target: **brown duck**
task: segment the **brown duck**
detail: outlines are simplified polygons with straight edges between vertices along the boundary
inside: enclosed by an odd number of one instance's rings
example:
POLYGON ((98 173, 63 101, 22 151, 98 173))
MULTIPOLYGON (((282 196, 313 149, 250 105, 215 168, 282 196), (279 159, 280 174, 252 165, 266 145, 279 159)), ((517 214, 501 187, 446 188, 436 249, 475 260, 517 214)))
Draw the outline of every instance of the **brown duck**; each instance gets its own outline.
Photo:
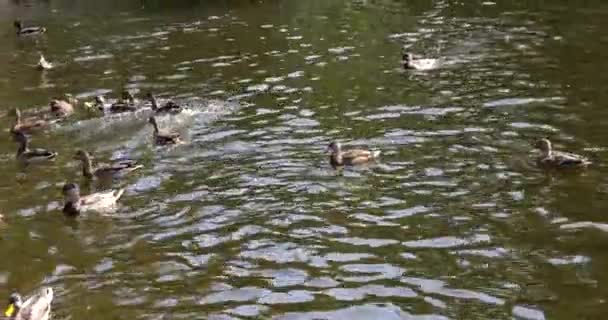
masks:
POLYGON ((156 98, 152 93, 148 93, 147 92, 146 97, 151 104, 153 111, 157 114, 177 114, 181 112, 182 111, 182 107, 174 102, 170 101, 166 102, 163 106, 159 106, 156 98))
POLYGON ((137 107, 135 103, 135 99, 133 95, 130 91, 126 90, 123 90, 121 97, 117 102, 113 103, 110 107, 110 112, 115 113, 132 112, 137 110, 137 107))
POLYGON ((18 132, 27 133, 25 134, 30 134, 37 131, 41 131, 49 127, 50 123, 45 120, 32 118, 24 120, 22 120, 21 112, 17 107, 13 110, 15 117, 15 121, 10 131, 14 136, 18 132))
POLYGON ((567 169, 584 168, 591 164, 591 161, 584 157, 576 154, 553 150, 550 140, 545 138, 536 142, 535 147, 541 151, 540 155, 537 159, 537 163, 539 167, 558 169, 567 169))
POLYGON ((327 150, 331 152, 330 157, 330 163, 334 168, 343 166, 348 165, 357 165, 364 164, 369 162, 374 161, 379 157, 381 151, 373 151, 360 149, 342 150, 341 143, 334 141, 328 145, 327 150))
POLYGON ((144 166, 137 164, 136 160, 122 160, 110 165, 95 167, 93 166, 91 157, 89 153, 83 150, 78 150, 73 158, 82 162, 82 166, 83 176, 88 179, 92 179, 95 177, 99 179, 108 179, 122 175, 124 175, 143 167, 144 166))
POLYGON ((180 134, 176 132, 172 132, 164 131, 159 130, 158 125, 156 120, 153 116, 149 118, 149 123, 153 125, 154 129, 154 140, 157 145, 165 145, 178 144, 182 142, 181 139, 180 134))

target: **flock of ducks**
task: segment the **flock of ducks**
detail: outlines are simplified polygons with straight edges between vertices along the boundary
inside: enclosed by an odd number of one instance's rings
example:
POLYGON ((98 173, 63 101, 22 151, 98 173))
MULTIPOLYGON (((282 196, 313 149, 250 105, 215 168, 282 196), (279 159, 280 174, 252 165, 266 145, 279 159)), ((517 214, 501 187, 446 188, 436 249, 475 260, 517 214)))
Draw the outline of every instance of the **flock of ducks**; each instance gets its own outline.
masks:
MULTIPOLYGON (((79 103, 74 97, 67 95, 61 98, 53 98, 50 102, 47 116, 23 118, 20 109, 14 109, 15 122, 10 131, 14 139, 19 145, 16 156, 17 160, 25 164, 54 160, 58 156, 57 152, 40 148, 30 148, 29 135, 48 129, 54 123, 70 117, 75 111, 74 106, 79 103)), ((125 189, 103 191, 81 196, 79 186, 74 183, 66 183, 62 189, 64 200, 63 212, 69 216, 77 216, 86 211, 104 212, 112 208, 123 194, 125 189)), ((52 288, 43 287, 25 300, 16 292, 9 297, 9 304, 4 315, 8 318, 23 320, 49 320, 53 293, 52 288)), ((547 138, 538 140, 534 147, 541 151, 535 162, 541 168, 562 170, 584 168, 592 163, 586 158, 576 154, 553 150, 551 142, 547 138)), ((83 150, 77 150, 73 158, 82 162, 82 175, 87 179, 110 179, 130 173, 143 167, 134 160, 129 159, 121 160, 109 165, 94 166, 91 154, 83 150)), ((353 149, 345 150, 339 142, 333 141, 327 147, 330 165, 336 169, 346 166, 362 165, 377 160, 382 152, 362 149, 353 149)), ((132 93, 125 89, 116 102, 108 104, 103 96, 96 96, 94 101, 84 103, 85 108, 110 113, 134 112, 141 109, 132 93)), ((156 145, 173 145, 182 143, 180 133, 160 129, 154 115, 147 120, 153 128, 153 140, 156 145)), ((153 94, 147 93, 145 97, 155 115, 176 115, 184 110, 181 106, 170 100, 161 106, 153 94)), ((412 53, 403 52, 403 69, 427 70, 437 65, 437 59, 416 59, 412 53)), ((21 21, 14 21, 18 36, 26 36, 46 33, 46 28, 36 26, 24 27, 21 21)), ((53 66, 41 54, 38 66, 41 69, 49 69, 53 66)))

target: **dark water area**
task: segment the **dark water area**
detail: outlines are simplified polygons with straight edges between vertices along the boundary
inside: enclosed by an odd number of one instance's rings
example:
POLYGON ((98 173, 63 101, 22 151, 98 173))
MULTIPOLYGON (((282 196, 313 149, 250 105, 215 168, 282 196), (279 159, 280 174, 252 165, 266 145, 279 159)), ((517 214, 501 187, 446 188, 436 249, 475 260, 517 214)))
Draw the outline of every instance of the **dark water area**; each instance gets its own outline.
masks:
POLYGON ((7 136, 0 142, 0 209, 8 223, 0 232, 0 298, 15 290, 29 292, 43 285, 55 288, 54 319, 602 319, 606 311, 608 249, 606 118, 608 37, 605 26, 608 5, 599 2, 310 0, 304 1, 48 1, 0 1, 0 120, 7 136), (70 92, 85 102, 100 93, 116 99, 124 86, 140 97, 150 90, 163 99, 175 99, 188 107, 184 114, 159 118, 162 127, 181 131, 188 143, 172 148, 154 147, 145 112, 102 117, 79 109, 76 116, 31 139, 33 144, 60 152, 55 163, 24 168, 15 162, 16 145, 8 135, 10 108, 32 109, 47 105, 50 97, 70 92), (128 189, 114 215, 90 214, 75 220, 62 216, 61 186, 67 181, 79 182, 86 192, 102 188, 81 179, 80 164, 71 158, 76 149, 88 149, 100 161, 127 156, 138 159, 146 167, 114 184, 128 189), (587 170, 570 174, 546 173, 531 165, 533 141, 549 136, 558 148, 584 154, 596 163, 587 170), (383 150, 380 162, 336 172, 328 163, 325 146, 334 139, 345 145, 383 150), (401 69, 401 48, 440 62, 434 69, 421 71, 401 69), (17 39, 12 23, 15 19, 48 27, 45 36, 17 39), (34 68, 41 52, 56 68, 42 72, 34 68))

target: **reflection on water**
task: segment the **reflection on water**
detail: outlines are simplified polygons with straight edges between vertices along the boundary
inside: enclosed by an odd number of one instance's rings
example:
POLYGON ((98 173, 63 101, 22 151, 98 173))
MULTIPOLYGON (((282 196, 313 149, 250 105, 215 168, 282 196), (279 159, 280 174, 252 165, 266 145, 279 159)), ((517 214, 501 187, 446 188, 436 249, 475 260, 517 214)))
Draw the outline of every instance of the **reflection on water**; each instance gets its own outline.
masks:
POLYGON ((172 148, 153 147, 151 127, 145 124, 151 110, 103 117, 83 111, 32 141, 60 152, 56 164, 19 168, 14 161, 16 145, 8 139, 0 143, 0 206, 10 225, 1 230, 0 296, 17 289, 26 293, 43 284, 54 286, 56 319, 165 318, 252 319, 546 319, 600 318, 604 311, 602 267, 607 260, 601 246, 607 228, 603 156, 604 110, 603 38, 598 33, 608 7, 574 8, 564 1, 542 7, 505 3, 407 2, 334 0, 330 1, 182 1, 167 3, 159 1, 0 1, 0 59, 7 62, 0 70, 0 95, 5 109, 16 106, 29 110, 45 106, 50 96, 69 92, 86 101, 101 93, 115 99, 125 86, 141 98, 147 91, 187 106, 186 113, 159 118, 160 127, 180 131, 189 143, 172 148), (112 216, 89 215, 74 222, 60 215, 60 187, 66 180, 81 182, 79 163, 69 157, 79 148, 91 150, 97 159, 138 158, 145 168, 115 184, 128 188, 118 212, 112 216), (559 148, 588 154, 598 165, 581 174, 545 174, 531 166, 531 142, 549 135, 559 148), (324 148, 331 140, 382 150, 381 162, 336 172, 329 166, 324 148), (404 71, 401 67, 401 49, 441 61, 433 70, 404 71), (47 26, 48 34, 39 38, 15 39, 11 22, 15 17, 47 26), (41 52, 57 67, 42 73, 33 68, 41 52))

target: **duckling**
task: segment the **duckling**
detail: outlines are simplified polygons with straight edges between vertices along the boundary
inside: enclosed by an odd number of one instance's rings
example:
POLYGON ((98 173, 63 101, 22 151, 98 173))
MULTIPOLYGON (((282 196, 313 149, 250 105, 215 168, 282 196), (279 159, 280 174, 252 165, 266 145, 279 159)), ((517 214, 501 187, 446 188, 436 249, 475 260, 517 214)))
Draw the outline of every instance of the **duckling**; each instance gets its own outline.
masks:
POLYGON ((33 149, 29 149, 29 139, 23 132, 17 131, 15 134, 15 139, 20 145, 16 154, 16 158, 23 163, 30 163, 48 161, 53 160, 57 157, 57 152, 51 151, 45 149, 37 148, 33 149))
POLYGON ((149 123, 153 125, 154 129, 154 140, 157 145, 163 145, 178 144, 182 142, 179 133, 175 132, 160 131, 155 117, 149 117, 149 123))
POLYGON ((156 98, 152 93, 148 93, 147 92, 146 97, 150 102, 152 106, 153 111, 157 114, 177 114, 181 112, 182 111, 182 107, 174 102, 173 101, 169 101, 164 105, 161 107, 158 106, 158 103, 156 98))
POLYGON ((137 110, 137 108, 135 104, 135 99, 131 92, 127 91, 129 90, 124 90, 122 93, 121 98, 110 106, 110 111, 114 113, 132 112, 137 110))
POLYGON ((28 133, 32 133, 36 131, 42 131, 50 126, 50 122, 45 120, 39 119, 28 119, 25 121, 22 120, 20 109, 16 108, 13 111, 15 115, 15 122, 13 126, 10 131, 14 136, 16 132, 28 133))
POLYGON ((83 150, 78 150, 75 155, 74 158, 81 161, 83 165, 83 176, 88 179, 91 179, 95 177, 99 179, 108 179, 120 175, 124 175, 143 167, 142 165, 138 165, 135 160, 122 160, 112 165, 107 166, 103 166, 96 168, 93 167, 91 157, 89 153, 83 150))
POLYGON ((37 68, 40 70, 46 70, 51 69, 53 68, 53 64, 47 61, 43 55, 41 54, 40 53, 40 58, 38 64, 37 63, 37 68))
POLYGON ((49 287, 44 287, 24 301, 23 300, 20 294, 16 293, 11 294, 9 298, 9 304, 4 314, 7 318, 19 320, 47 320, 50 318, 51 308, 51 304, 54 296, 53 289, 49 287))
POLYGON ((535 147, 541 151, 541 155, 537 159, 537 164, 541 167, 557 169, 564 169, 585 168, 593 162, 582 156, 576 154, 558 151, 553 150, 550 140, 545 138, 546 139, 541 139, 536 142, 535 147))
POLYGON ((346 165, 357 165, 362 164, 376 160, 380 155, 381 151, 373 151, 358 149, 354 149, 343 151, 340 142, 333 141, 328 145, 327 150, 331 152, 330 157, 330 163, 334 168, 339 167, 346 165))
POLYGON ((435 68, 438 64, 437 59, 415 59, 412 53, 404 52, 402 57, 403 59, 403 68, 406 69, 423 70, 427 70, 435 68))
POLYGON ((69 116, 74 113, 74 109, 73 105, 79 101, 70 94, 65 94, 64 98, 53 98, 49 104, 51 113, 56 117, 60 118, 64 118, 69 116))
POLYGON ((81 196, 79 186, 73 183, 68 183, 63 186, 62 192, 64 196, 65 205, 64 206, 63 211, 66 215, 73 216, 78 216, 81 212, 93 211, 101 213, 105 213, 113 210, 118 200, 124 193, 125 189, 112 190, 94 193, 86 196, 81 196))
POLYGON ((23 27, 23 23, 19 20, 15 20, 17 21, 14 21, 14 25, 17 30, 16 34, 20 36, 34 35, 38 35, 46 32, 46 28, 42 27, 35 26, 29 27, 23 27))

